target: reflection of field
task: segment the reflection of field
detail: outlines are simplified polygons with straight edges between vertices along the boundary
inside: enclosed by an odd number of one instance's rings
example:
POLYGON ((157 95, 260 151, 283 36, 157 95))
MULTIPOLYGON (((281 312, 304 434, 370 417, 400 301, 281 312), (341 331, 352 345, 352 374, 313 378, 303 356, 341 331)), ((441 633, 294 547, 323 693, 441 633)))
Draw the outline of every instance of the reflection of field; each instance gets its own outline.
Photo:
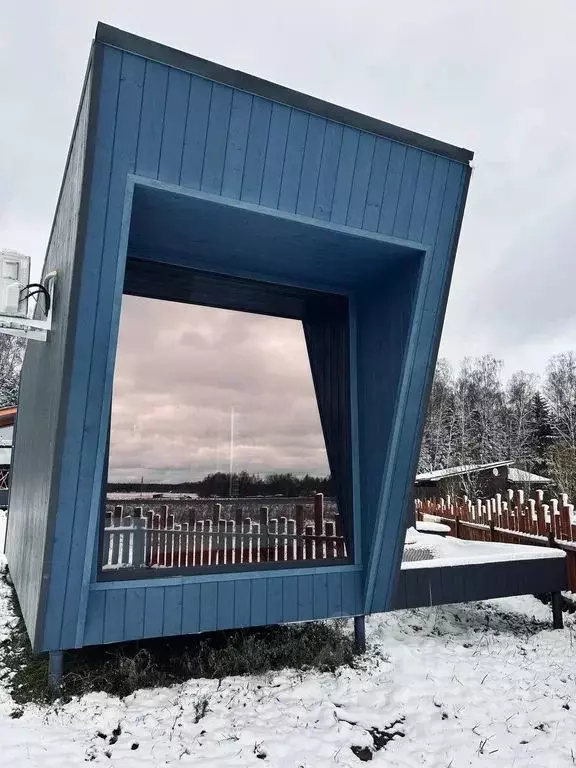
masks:
MULTIPOLYGON (((116 507, 122 507, 122 517, 131 516, 134 508, 141 508, 144 515, 151 509, 156 514, 167 511, 168 515, 173 515, 176 524, 189 523, 195 520, 212 520, 216 505, 220 505, 219 516, 222 520, 235 520, 241 509, 242 519, 258 520, 263 507, 268 508, 268 519, 295 518, 297 506, 302 507, 305 524, 314 524, 315 497, 281 497, 219 498, 202 499, 196 498, 184 498, 180 495, 176 499, 167 494, 155 499, 154 494, 128 494, 112 493, 107 497, 106 512, 112 513, 116 507)), ((334 521, 338 513, 335 499, 323 498, 323 518, 328 521, 334 521)))

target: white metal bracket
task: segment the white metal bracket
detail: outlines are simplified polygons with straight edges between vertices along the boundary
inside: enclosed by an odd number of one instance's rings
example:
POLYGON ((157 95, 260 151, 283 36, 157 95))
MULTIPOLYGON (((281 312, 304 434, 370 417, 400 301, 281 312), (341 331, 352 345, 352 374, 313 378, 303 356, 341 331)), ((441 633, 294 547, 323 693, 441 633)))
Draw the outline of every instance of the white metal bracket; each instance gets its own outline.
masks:
MULTIPOLYGON (((55 271, 47 274, 42 283, 50 295, 50 307, 45 319, 41 320, 4 314, 0 314, 0 333, 16 336, 23 337, 27 339, 41 341, 46 341, 51 330, 52 326, 52 318, 54 302, 54 289, 57 273, 55 271)), ((41 295, 37 300, 43 301, 41 295)))

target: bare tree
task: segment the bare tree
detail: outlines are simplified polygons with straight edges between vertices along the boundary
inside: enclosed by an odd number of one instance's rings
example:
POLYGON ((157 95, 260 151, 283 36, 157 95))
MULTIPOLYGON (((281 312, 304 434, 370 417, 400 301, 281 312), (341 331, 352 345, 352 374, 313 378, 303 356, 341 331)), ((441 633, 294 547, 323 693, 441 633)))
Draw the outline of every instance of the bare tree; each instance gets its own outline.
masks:
POLYGON ((550 405, 554 420, 554 431, 561 442, 572 448, 576 448, 576 355, 573 351, 552 356, 547 367, 544 393, 550 405))
POLYGON ((506 387, 506 400, 504 418, 505 422, 506 456, 524 464, 527 470, 532 460, 534 423, 532 418, 534 398, 537 392, 537 377, 533 374, 520 371, 513 373, 506 387))
POLYGON ((24 354, 25 347, 25 343, 24 339, 0 333, 0 407, 5 407, 17 404, 18 400, 19 384, 20 372, 24 354))

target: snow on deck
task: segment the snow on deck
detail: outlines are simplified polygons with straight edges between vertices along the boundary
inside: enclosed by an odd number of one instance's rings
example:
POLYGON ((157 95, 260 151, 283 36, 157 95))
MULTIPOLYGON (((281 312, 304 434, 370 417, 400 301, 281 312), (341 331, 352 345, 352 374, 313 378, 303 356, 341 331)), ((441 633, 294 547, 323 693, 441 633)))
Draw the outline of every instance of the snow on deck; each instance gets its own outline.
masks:
POLYGON ((402 569, 421 568, 429 568, 513 561, 561 558, 566 556, 562 549, 539 546, 533 546, 491 542, 465 541, 451 537, 442 537, 437 535, 421 533, 412 528, 408 529, 402 565, 402 569))

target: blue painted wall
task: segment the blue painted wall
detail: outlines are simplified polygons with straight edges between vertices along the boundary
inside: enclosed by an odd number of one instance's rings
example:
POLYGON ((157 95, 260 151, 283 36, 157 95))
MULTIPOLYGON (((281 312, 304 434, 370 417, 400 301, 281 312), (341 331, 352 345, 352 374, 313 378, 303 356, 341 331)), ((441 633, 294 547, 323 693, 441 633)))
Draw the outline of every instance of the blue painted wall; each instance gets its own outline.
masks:
POLYGON ((69 371, 71 386, 66 411, 47 596, 47 619, 39 647, 53 649, 119 640, 360 613, 389 607, 394 586, 407 492, 412 483, 427 392, 435 359, 452 265, 454 240, 469 172, 467 164, 351 127, 96 41, 95 68, 99 102, 93 113, 96 127, 88 220, 82 254, 73 357, 69 371), (362 548, 355 566, 289 572, 198 576, 151 582, 96 583, 96 555, 100 497, 113 366, 110 344, 116 337, 132 200, 130 174, 185 190, 195 190, 338 227, 357 234, 378 234, 396 247, 400 258, 391 261, 378 288, 357 286, 349 290, 357 311, 353 321, 351 358, 359 362, 351 387, 359 396, 353 407, 353 432, 358 435, 355 510, 360 515, 362 548))
POLYGON ((44 593, 49 572, 52 547, 53 524, 58 495, 56 469, 61 451, 63 409, 65 405, 62 399, 68 384, 66 372, 70 363, 72 324, 74 313, 74 284, 78 271, 76 261, 78 244, 82 239, 82 209, 85 205, 86 148, 91 90, 91 70, 89 66, 71 143, 42 274, 57 271, 53 317, 53 329, 48 343, 28 341, 21 375, 19 408, 12 462, 10 499, 6 551, 11 576, 32 643, 41 645, 46 604, 44 593))

